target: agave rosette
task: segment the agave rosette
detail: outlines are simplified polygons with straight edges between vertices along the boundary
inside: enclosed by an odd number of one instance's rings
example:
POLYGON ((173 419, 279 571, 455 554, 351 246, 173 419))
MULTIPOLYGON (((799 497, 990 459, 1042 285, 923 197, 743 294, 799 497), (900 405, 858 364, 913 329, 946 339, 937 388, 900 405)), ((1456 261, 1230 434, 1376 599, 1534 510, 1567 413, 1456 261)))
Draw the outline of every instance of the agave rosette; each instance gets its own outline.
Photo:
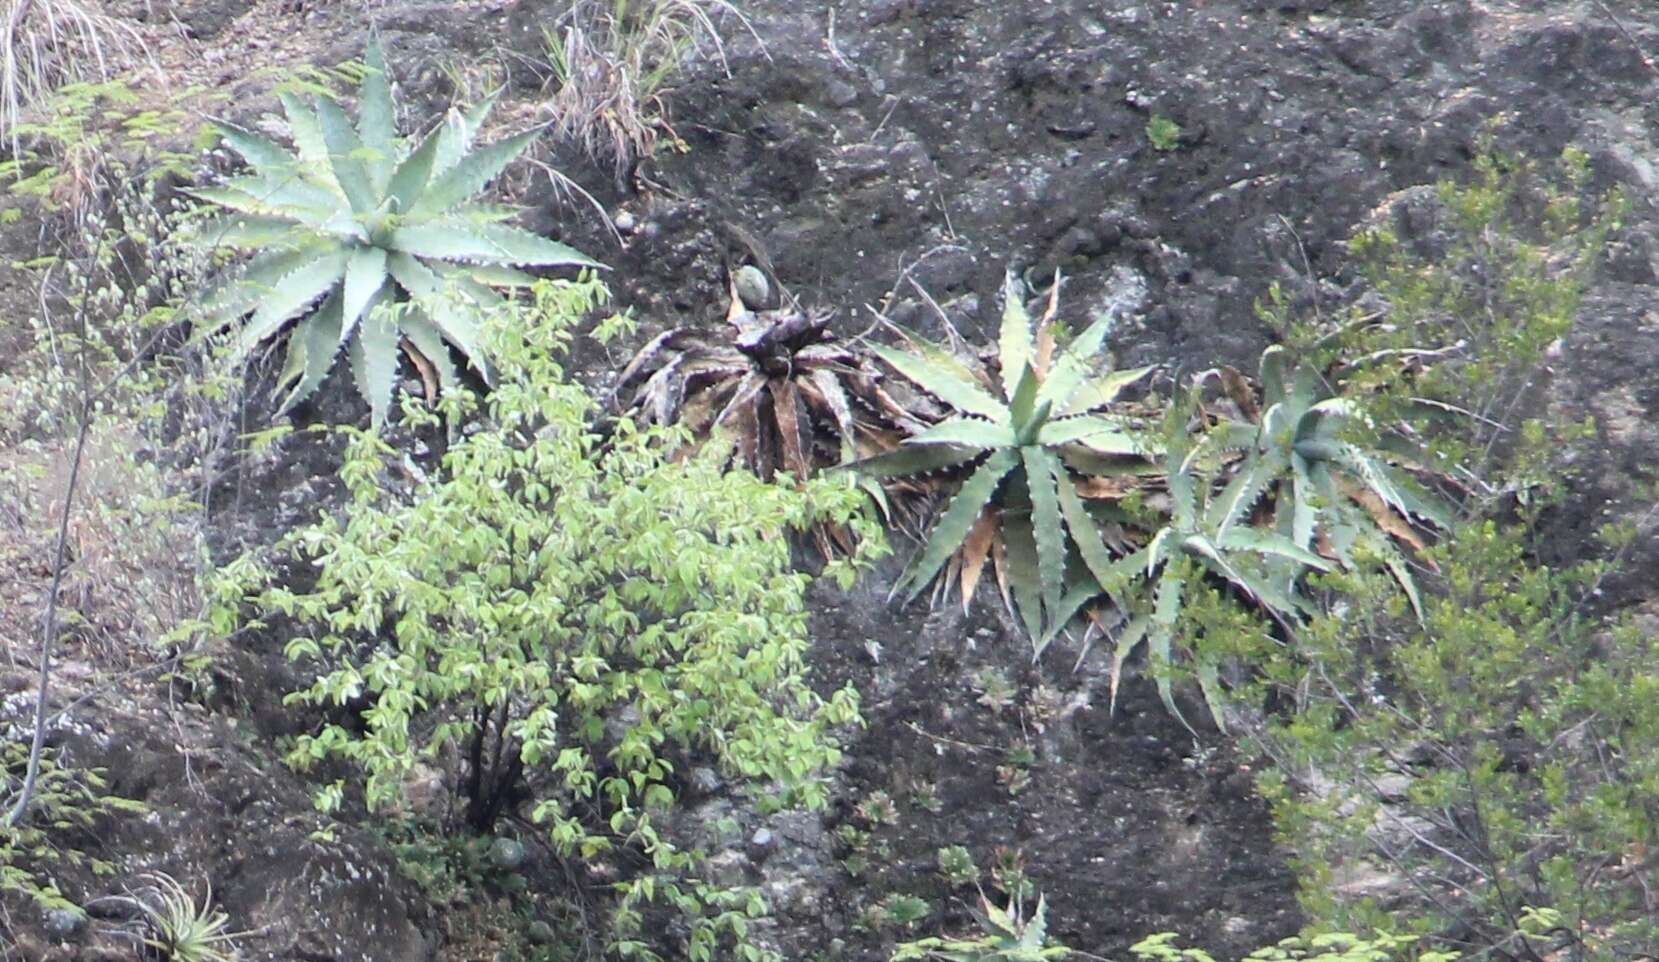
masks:
POLYGON ((355 126, 337 101, 323 95, 310 104, 286 92, 281 98, 294 143, 293 152, 261 135, 229 123, 215 123, 218 133, 252 170, 191 194, 230 211, 201 230, 203 242, 257 253, 234 278, 199 306, 196 325, 207 332, 238 324, 233 357, 239 361, 292 326, 280 386, 283 412, 318 389, 342 347, 349 353, 356 384, 380 425, 389 409, 401 346, 444 391, 460 384, 450 347, 487 380, 489 363, 481 339, 480 318, 503 302, 497 288, 526 287, 535 280, 522 267, 600 266, 569 246, 506 223, 514 210, 471 200, 539 135, 533 130, 477 148, 474 143, 495 98, 446 119, 416 142, 399 137, 389 79, 379 44, 371 41, 366 54, 355 126))
POLYGON ((965 606, 972 598, 988 561, 992 564, 1006 605, 1018 614, 1039 650, 1081 607, 1103 590, 1087 568, 1091 560, 1109 564, 1115 540, 1099 507, 1089 501, 1120 496, 1128 487, 1110 483, 1145 470, 1155 447, 1134 419, 1115 410, 1124 390, 1151 374, 1153 367, 1115 372, 1098 361, 1116 317, 1104 314, 1063 349, 1056 346, 1051 324, 1057 305, 1057 283, 1035 332, 1017 281, 1010 274, 1004 286, 1005 305, 993 372, 917 335, 902 332, 908 349, 873 344, 870 349, 896 372, 949 407, 952 415, 904 440, 895 450, 857 463, 854 467, 871 477, 890 480, 945 470, 965 477, 928 535, 925 546, 894 588, 913 597, 945 571, 945 582, 956 581, 965 606))

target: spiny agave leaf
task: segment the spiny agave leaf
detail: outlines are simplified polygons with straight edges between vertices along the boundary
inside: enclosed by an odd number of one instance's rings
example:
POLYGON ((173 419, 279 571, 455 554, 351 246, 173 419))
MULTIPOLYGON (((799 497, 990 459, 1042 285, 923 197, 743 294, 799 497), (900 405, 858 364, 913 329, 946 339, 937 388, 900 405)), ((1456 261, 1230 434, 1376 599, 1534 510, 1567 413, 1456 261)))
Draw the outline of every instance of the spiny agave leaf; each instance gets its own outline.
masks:
POLYGON ((840 460, 843 464, 856 459, 856 428, 850 404, 840 381, 833 372, 825 369, 817 369, 809 373, 808 378, 811 384, 816 387, 835 424, 840 444, 840 460))
POLYGON ((870 349, 903 376, 946 403, 962 411, 1012 426, 1007 407, 977 386, 959 377, 948 369, 910 353, 873 343, 870 349))
POLYGON ((540 135, 540 130, 532 130, 493 143, 467 155, 447 169, 437 172, 411 210, 415 216, 429 216, 437 214, 469 198, 481 190, 502 171, 540 135))
POLYGON ((1150 614, 1142 613, 1131 619, 1116 640, 1110 675, 1109 694, 1109 712, 1115 712, 1115 703, 1121 680, 1123 667, 1136 648, 1145 640, 1151 625, 1150 614))
POLYGON ((389 74, 378 38, 371 36, 365 52, 365 72, 359 88, 357 133, 363 145, 379 158, 366 165, 378 187, 384 188, 396 153, 396 119, 389 74))
POLYGON ((192 232, 191 242, 200 245, 241 249, 267 250, 301 244, 313 235, 288 218, 247 214, 233 214, 212 219, 197 226, 192 232))
POLYGON ((1202 659, 1198 661, 1196 674, 1200 689, 1218 731, 1223 734, 1228 733, 1224 717, 1220 688, 1218 668, 1214 661, 1209 659, 1202 659))
POLYGON ((292 171, 294 156, 275 142, 258 134, 227 122, 214 120, 209 122, 225 144, 233 149, 263 175, 274 177, 290 175, 292 171))
POLYGON ((1091 577, 1072 581, 1054 606, 1049 615, 1050 621, 1034 652, 1034 658, 1040 658, 1044 651, 1089 602, 1101 595, 1101 589, 1091 577))
POLYGON ((1311 364, 1304 362, 1297 365, 1292 377, 1287 403, 1296 411, 1305 411, 1329 393, 1322 373, 1311 364))
POLYGON ((437 371, 442 393, 448 394, 461 390, 461 381, 441 332, 419 308, 412 305, 406 305, 399 320, 399 326, 403 334, 437 371))
POLYGON ((1145 454, 1146 443, 1129 433, 1124 422, 1107 416, 1083 415, 1051 420, 1042 426, 1036 437, 1037 443, 1052 447, 1076 442, 1098 453, 1109 455, 1136 456, 1145 454))
POLYGON ((1015 466, 1016 456, 1012 450, 1002 450, 994 453, 969 477, 930 531, 924 551, 901 578, 895 589, 911 586, 907 599, 914 598, 932 579, 962 543, 986 504, 991 500, 1003 479, 1015 466))
POLYGON ((379 198, 361 157, 363 144, 340 105, 329 97, 318 99, 317 114, 335 181, 343 191, 354 213, 361 217, 372 213, 378 208, 379 198))
POLYGON ((238 361, 245 357, 261 342, 279 330, 283 324, 304 310, 341 281, 345 269, 346 253, 337 247, 321 253, 295 270, 273 286, 238 337, 238 346, 233 356, 238 361))
POLYGON ((1106 548, 1100 531, 1069 478, 1062 478, 1058 486, 1058 500, 1063 515, 1086 568, 1094 578, 1099 588, 1110 596, 1115 604, 1121 604, 1119 591, 1122 585, 1110 583, 1114 578, 1110 553, 1106 548))
POLYGON ((433 169, 434 174, 444 173, 463 161, 472 146, 473 142, 501 92, 499 88, 465 111, 453 114, 445 121, 441 128, 449 132, 440 143, 433 169))
POLYGON ((393 249, 424 258, 484 261, 514 265, 603 267, 597 262, 569 246, 522 229, 505 225, 463 226, 445 222, 425 222, 398 227, 391 232, 388 245, 393 249))
POLYGON ((1033 358, 1034 347, 1030 319, 1023 302, 1023 285, 1010 269, 1005 275, 1003 289, 1004 307, 999 338, 999 354, 1002 379, 1006 396, 1012 399, 1017 395, 1019 385, 1033 358))
POLYGON ((467 264, 462 266, 465 274, 478 283, 494 287, 525 288, 533 286, 538 280, 534 275, 512 267, 501 265, 467 264))
POLYGON ((810 420, 803 408, 799 392, 793 382, 785 377, 770 380, 768 385, 781 448, 783 467, 802 482, 811 477, 810 451, 812 442, 810 436, 810 420))
POLYGON ((501 223, 513 220, 522 213, 523 208, 501 204, 490 204, 473 201, 459 204, 447 209, 443 214, 445 220, 475 224, 488 224, 501 223))
POLYGON ((195 338, 206 336, 252 311, 276 284, 317 255, 318 245, 309 245, 300 249, 271 251, 255 256, 236 277, 229 280, 198 301, 191 312, 196 326, 195 338))
POLYGON ((904 441, 905 445, 930 445, 945 444, 987 449, 1012 447, 1017 444, 1012 428, 980 419, 956 416, 904 441))
POLYGON ((1032 521, 1044 607, 1051 616, 1059 606, 1064 589, 1064 577, 1068 553, 1057 489, 1060 484, 1070 485, 1057 456, 1041 447, 1028 446, 1021 449, 1028 490, 1032 506, 1032 521))
POLYGON ((1405 498, 1395 486, 1386 469, 1386 465, 1353 444, 1343 444, 1339 450, 1338 461, 1364 485, 1384 499, 1389 505, 1404 513, 1409 513, 1410 509, 1405 498))
POLYGON ((389 410, 395 385, 398 362, 398 330, 386 311, 375 311, 362 318, 358 324, 356 336, 349 343, 355 382, 359 392, 371 406, 371 426, 376 430, 384 424, 389 410))
POLYGON ((1155 365, 1121 371, 1114 371, 1089 380, 1071 394, 1063 409, 1065 414, 1080 414, 1109 406, 1115 402, 1125 389, 1157 370, 1155 365))
POLYGON ((1275 533, 1247 526, 1237 526, 1216 540, 1220 547, 1228 551, 1244 551, 1283 558, 1322 572, 1331 570, 1328 561, 1291 540, 1275 533))
POLYGON ((454 298, 446 296, 444 279, 409 254, 394 252, 387 257, 387 269, 396 282, 411 294, 447 339, 455 345, 488 383, 492 377, 483 348, 476 310, 454 298))
POLYGON ((1359 412, 1354 403, 1346 398, 1331 398, 1312 405, 1298 422, 1296 430, 1296 442, 1315 440, 1330 442, 1336 441, 1340 432, 1359 412))
POLYGON ((1280 459, 1268 453, 1254 452, 1235 469, 1234 476, 1220 494, 1211 503, 1205 517, 1206 526, 1221 536, 1234 526, 1247 521, 1251 512, 1278 476, 1280 459))
POLYGON ((1001 526, 1007 564, 1007 576, 1018 613, 1022 623, 1034 645, 1042 636, 1045 617, 1041 578, 1039 573, 1040 555, 1030 518, 1011 511, 1004 511, 1001 526))
POLYGON ((284 92, 279 95, 300 160, 310 170, 332 179, 332 173, 328 160, 329 153, 316 112, 297 97, 289 93, 284 92))
POLYGON ((1115 317, 1110 314, 1102 314, 1066 346, 1055 359, 1044 382, 1041 399, 1054 402, 1062 412, 1074 412, 1073 397, 1095 367, 1106 338, 1115 323, 1115 317))
POLYGON ((407 214, 414 208, 427 185, 436 163, 446 126, 442 124, 428 134, 416 149, 401 161, 388 179, 386 194, 391 211, 398 214, 407 214))
POLYGON ((1419 592, 1408 562, 1405 557, 1384 538, 1371 534, 1361 536, 1368 548, 1379 556, 1407 597, 1418 620, 1423 621, 1424 613, 1419 592))
POLYGON ((1039 901, 1034 914, 1021 934, 1019 945, 1020 949, 1029 952, 1037 952, 1043 948, 1046 940, 1046 898, 1039 894, 1039 901))
POLYGON ((365 310, 381 291, 388 280, 386 251, 377 247, 361 247, 352 251, 348 259, 344 277, 343 322, 341 334, 342 338, 349 337, 365 310))
POLYGON ((1153 661, 1153 672, 1157 690, 1167 710, 1189 730, 1194 731, 1174 702, 1170 670, 1173 665, 1173 640, 1182 605, 1185 580, 1178 568, 1171 567, 1166 569, 1157 584, 1151 626, 1148 632, 1148 649, 1153 661))
POLYGON ((441 278, 447 290, 468 300, 481 311, 490 312, 505 306, 507 299, 494 289, 473 279, 467 265, 449 264, 436 260, 422 262, 441 278))
POLYGON ((1046 421, 1052 405, 1046 402, 1039 406, 1037 400, 1040 383, 1033 368, 1028 363, 1022 370, 1009 397, 1008 416, 1014 429, 1025 436, 1035 426, 1039 426, 1046 421))
MULTIPOLYGON (((303 367, 278 409, 278 416, 286 413, 313 393, 323 382, 332 367, 340 346, 341 304, 339 292, 331 294, 306 322, 299 326, 290 337, 290 353, 298 351, 303 360, 303 367)), ((278 390, 285 390, 290 380, 286 377, 279 382, 278 390)))
POLYGON ((1291 488, 1291 540, 1300 547, 1307 548, 1312 544, 1317 518, 1317 509, 1313 502, 1316 492, 1309 475, 1309 468, 1305 459, 1293 455, 1291 459, 1292 465, 1291 488))
POLYGON ((1291 358, 1290 351, 1281 345, 1273 345, 1264 350, 1259 363, 1259 378, 1262 388, 1263 403, 1267 405, 1279 404, 1288 401, 1291 358))
POLYGON ((971 460, 982 453, 981 449, 941 445, 914 445, 905 444, 898 449, 850 464, 848 468, 872 478, 895 478, 953 467, 971 460))
POLYGON ((332 201, 324 191, 320 198, 318 189, 297 181, 285 185, 244 179, 239 183, 234 181, 224 185, 186 189, 185 193, 199 200, 215 204, 244 214, 285 218, 313 226, 320 226, 331 216, 332 208, 323 204, 332 201))

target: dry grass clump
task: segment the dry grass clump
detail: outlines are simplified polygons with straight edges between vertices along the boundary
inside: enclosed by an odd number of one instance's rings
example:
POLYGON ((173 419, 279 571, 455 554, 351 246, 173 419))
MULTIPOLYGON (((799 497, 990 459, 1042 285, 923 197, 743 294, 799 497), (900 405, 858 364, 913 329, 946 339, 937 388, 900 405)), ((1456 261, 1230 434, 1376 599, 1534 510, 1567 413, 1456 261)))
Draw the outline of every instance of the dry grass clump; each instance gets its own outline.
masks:
POLYGON ((748 20, 727 0, 576 0, 545 32, 547 54, 557 88, 551 100, 555 131, 560 137, 580 146, 595 162, 610 163, 621 182, 637 159, 652 155, 663 131, 668 129, 666 97, 678 72, 696 55, 713 55, 724 65, 725 50, 716 21, 728 14, 748 29, 748 20))
POLYGON ((67 82, 107 80, 121 69, 143 57, 143 40, 130 24, 104 13, 93 0, 0 0, 0 95, 0 134, 9 144, 14 156, 18 153, 17 127, 48 93, 67 82))

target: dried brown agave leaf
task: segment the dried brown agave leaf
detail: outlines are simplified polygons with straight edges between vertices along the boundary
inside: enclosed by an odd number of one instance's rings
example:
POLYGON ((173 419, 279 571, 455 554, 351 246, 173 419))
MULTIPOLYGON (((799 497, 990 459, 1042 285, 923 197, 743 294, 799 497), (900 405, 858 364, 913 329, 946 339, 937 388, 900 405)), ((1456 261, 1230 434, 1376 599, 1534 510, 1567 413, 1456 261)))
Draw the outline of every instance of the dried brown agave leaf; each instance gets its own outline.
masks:
POLYGON ((960 583, 962 607, 964 614, 968 614, 969 606, 996 538, 998 525, 995 510, 987 506, 970 530, 959 552, 962 561, 960 583))
POLYGON ((439 388, 437 372, 432 362, 407 339, 400 340, 400 347, 415 368, 422 382, 423 396, 429 405, 436 402, 439 388))
POLYGON ((774 379, 768 382, 777 429, 783 467, 802 482, 811 476, 811 466, 807 447, 803 443, 801 428, 802 403, 795 384, 788 379, 774 379))
POLYGON ((1345 481, 1341 485, 1342 492, 1367 512, 1381 530, 1410 546, 1418 554, 1419 560, 1432 571, 1440 570, 1433 560, 1420 554, 1428 547, 1413 525, 1390 506, 1378 495, 1367 487, 1345 481))

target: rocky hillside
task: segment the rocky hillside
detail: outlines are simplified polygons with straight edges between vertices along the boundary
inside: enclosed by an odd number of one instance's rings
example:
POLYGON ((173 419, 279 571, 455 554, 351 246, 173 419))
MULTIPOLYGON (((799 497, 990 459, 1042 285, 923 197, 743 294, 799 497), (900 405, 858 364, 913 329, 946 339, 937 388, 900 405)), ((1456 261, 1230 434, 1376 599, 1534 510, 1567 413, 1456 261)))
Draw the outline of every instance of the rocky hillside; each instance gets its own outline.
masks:
MULTIPOLYGON (((1061 271, 1060 321, 1075 331, 1128 290, 1136 305, 1110 344, 1119 366, 1157 365, 1175 377, 1227 364, 1249 371, 1277 335, 1254 308, 1276 284, 1300 315, 1344 311, 1371 290, 1347 243, 1365 225, 1389 225, 1406 246, 1437 242, 1424 187, 1469 176, 1485 145, 1550 162, 1571 146, 1587 155, 1586 197, 1622 188, 1631 207, 1607 237, 1570 333, 1549 352, 1547 409, 1594 428, 1561 470, 1569 495, 1542 520, 1550 564, 1593 555, 1592 528, 1619 519, 1637 525, 1618 571, 1596 585, 1598 611, 1647 611, 1659 545, 1650 516, 1659 318, 1659 173, 1659 9, 1639 0, 812 0, 740 0, 717 16, 724 48, 705 48, 674 80, 656 153, 621 171, 549 136, 490 186, 497 199, 525 207, 520 223, 601 259, 614 298, 641 322, 625 344, 575 344, 572 376, 604 393, 631 351, 670 327, 717 325, 729 309, 728 272, 748 264, 848 338, 884 317, 940 337, 947 321, 975 342, 995 339, 1007 270, 1040 287, 1061 271)), ((982 868, 1018 863, 1047 901, 1050 934, 1070 947, 1117 959, 1154 931, 1233 957, 1298 931, 1297 874, 1255 784, 1266 757, 1209 727, 1195 734, 1164 709, 1150 680, 1132 678, 1109 711, 1110 656, 1067 651, 1033 665, 1018 625, 985 590, 970 609, 889 597, 914 544, 895 534, 896 553, 848 593, 820 583, 810 591, 813 686, 859 691, 865 724, 849 731, 825 810, 768 812, 713 768, 689 758, 673 829, 708 845, 711 878, 760 890, 772 907, 757 939, 790 959, 881 961, 899 940, 972 929, 973 890, 941 881, 939 850, 964 845, 982 868), (926 920, 893 919, 897 897, 927 900, 926 920)), ((84 851, 109 871, 58 860, 49 871, 86 913, 43 909, 0 884, 0 960, 133 959, 146 873, 166 873, 225 912, 239 959, 326 962, 559 958, 594 947, 582 929, 607 911, 608 871, 558 858, 524 817, 428 861, 355 796, 333 816, 313 809, 313 792, 350 772, 342 765, 295 773, 282 756, 328 712, 283 704, 303 679, 284 653, 284 622, 223 633, 189 666, 159 643, 167 618, 145 616, 169 566, 188 582, 198 542, 220 566, 343 501, 338 438, 300 432, 258 452, 237 440, 266 426, 271 369, 255 370, 242 403, 202 436, 114 438, 99 452, 92 501, 119 494, 129 461, 176 472, 201 504, 188 538, 157 544, 138 566, 110 563, 77 604, 120 602, 121 618, 67 635, 56 665, 48 743, 65 766, 106 771, 109 793, 143 804, 57 835, 54 849, 84 851), (191 465, 168 461, 191 443, 191 465)), ((372 31, 382 41, 408 131, 504 82, 490 136, 552 119, 544 29, 559 22, 568 0, 119 0, 108 5, 143 41, 135 87, 145 105, 178 103, 190 118, 171 146, 188 151, 202 113, 279 134, 276 76, 358 59, 372 31)), ((71 448, 41 429, 0 452, 0 469, 46 452, 51 471, 1 507, 0 733, 9 745, 29 738, 43 609, 71 448)), ((0 372, 37 340, 43 255, 72 231, 34 199, 0 230, 8 267, 0 271, 0 372)), ((369 417, 339 371, 295 415, 301 425, 369 417)), ((406 785, 408 813, 441 814, 450 785, 425 768, 406 785)), ((197 152, 163 192, 224 173, 231 156, 197 152)), ((1326 880, 1337 895, 1385 892, 1403 879, 1360 873, 1326 880)), ((86 558, 100 539, 134 544, 133 530, 76 531, 86 558)), ((445 439, 415 430, 411 450, 428 469, 445 439)), ((671 958, 681 933, 665 922, 655 934, 671 958)), ((1205 715, 1197 696, 1181 692, 1188 719, 1205 715)))

